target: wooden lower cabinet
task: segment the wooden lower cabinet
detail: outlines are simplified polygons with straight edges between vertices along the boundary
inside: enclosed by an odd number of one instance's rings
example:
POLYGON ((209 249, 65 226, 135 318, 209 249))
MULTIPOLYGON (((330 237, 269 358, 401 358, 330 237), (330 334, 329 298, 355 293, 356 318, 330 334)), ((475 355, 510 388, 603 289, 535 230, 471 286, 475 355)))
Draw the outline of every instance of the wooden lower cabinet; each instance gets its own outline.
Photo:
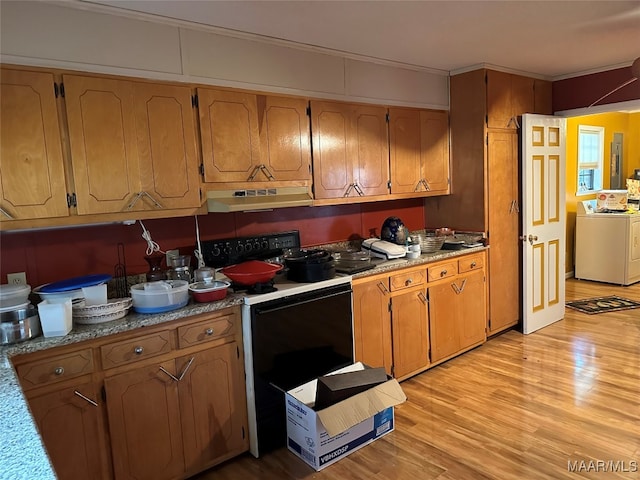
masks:
POLYGON ((419 287, 392 297, 391 318, 392 318, 394 377, 401 378, 409 376, 424 370, 429 366, 429 349, 428 308, 423 286, 419 287))
POLYGON ((170 480, 187 478, 247 450, 249 446, 239 306, 221 310, 151 327, 16 357, 12 359, 58 478, 64 479, 170 480))
POLYGON ((46 393, 28 393, 27 397, 30 408, 57 476, 61 480, 92 479, 107 479, 111 478, 105 426, 105 407, 101 397, 99 384, 93 381, 90 377, 76 379, 73 383, 46 393))
POLYGON ((371 367, 384 367, 388 375, 392 375, 392 366, 393 362, 392 353, 391 322, 390 310, 389 283, 388 277, 383 277, 361 283, 353 283, 353 300, 355 359, 371 367))
POLYGON ((428 289, 430 312, 431 361, 435 363, 460 353, 482 343, 486 340, 486 291, 484 270, 476 270, 437 282, 428 289))

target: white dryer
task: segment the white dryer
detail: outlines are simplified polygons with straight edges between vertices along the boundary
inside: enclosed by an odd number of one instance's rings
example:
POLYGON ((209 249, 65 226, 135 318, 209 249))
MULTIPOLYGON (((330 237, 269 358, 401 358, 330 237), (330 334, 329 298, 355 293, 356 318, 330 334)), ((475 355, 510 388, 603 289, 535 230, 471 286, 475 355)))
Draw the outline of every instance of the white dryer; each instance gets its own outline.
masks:
POLYGON ((595 200, 578 202, 577 209, 575 240, 575 265, 574 272, 575 278, 624 285, 628 285, 640 281, 640 213, 618 212, 602 213, 596 212, 595 200))

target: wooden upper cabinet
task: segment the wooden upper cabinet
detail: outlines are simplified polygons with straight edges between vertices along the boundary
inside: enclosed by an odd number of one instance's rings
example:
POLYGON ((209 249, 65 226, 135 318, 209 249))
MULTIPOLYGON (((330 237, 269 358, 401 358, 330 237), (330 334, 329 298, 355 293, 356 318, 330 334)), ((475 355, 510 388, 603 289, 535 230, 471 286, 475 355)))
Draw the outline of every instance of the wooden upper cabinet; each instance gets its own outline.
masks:
POLYGON ((310 175, 311 152, 309 137, 309 119, 307 113, 308 100, 304 99, 259 95, 248 93, 198 88, 198 98, 204 169, 204 180, 208 183, 250 182, 309 181, 310 175))
POLYGON ((260 164, 260 140, 258 126, 257 101, 256 95, 247 93, 199 88, 197 91, 200 121, 200 128, 203 156, 205 182, 219 183, 230 182, 247 182, 260 164))
POLYGON ((449 128, 447 111, 419 110, 404 108, 389 108, 389 115, 390 155, 391 177, 391 193, 411 193, 415 195, 440 195, 449 193, 449 128))
MULTIPOLYGON (((126 211, 128 206, 141 190, 135 124, 133 94, 133 86, 132 82, 95 77, 63 75, 74 181, 77 198, 78 214, 108 213, 126 211)), ((142 209, 142 203, 138 202, 131 210, 142 209)))
POLYGON ((164 209, 190 208, 200 206, 197 142, 190 87, 70 75, 64 75, 64 84, 73 172, 79 214, 93 214, 164 209))
POLYGON ((315 199, 324 199, 351 197, 360 197, 388 194, 389 168, 389 152, 386 119, 387 108, 383 107, 359 105, 335 102, 311 101, 311 118, 314 152, 313 171, 315 199))
POLYGON ((526 113, 532 113, 535 111, 534 90, 534 79, 532 78, 491 70, 487 70, 487 128, 506 128, 517 129, 517 116, 526 113))
POLYGON ((8 69, 2 68, 1 72, 0 120, 1 130, 0 153, 0 217, 3 221, 13 219, 29 219, 53 217, 65 217, 69 215, 60 132, 54 89, 54 78, 52 74, 8 69))
MULTIPOLYGON (((134 88, 134 101, 141 184, 141 190, 147 193, 164 208, 182 208, 197 207, 201 205, 199 189, 200 183, 195 122, 192 104, 191 89, 183 86, 140 83, 135 83, 134 88)), ((146 195, 140 202, 151 201, 146 195)))
POLYGON ((308 112, 308 100, 301 98, 290 98, 258 95, 258 108, 261 155, 261 164, 265 165, 266 169, 260 169, 255 178, 257 180, 284 181, 298 181, 309 182, 311 177, 311 163, 310 122, 308 112))

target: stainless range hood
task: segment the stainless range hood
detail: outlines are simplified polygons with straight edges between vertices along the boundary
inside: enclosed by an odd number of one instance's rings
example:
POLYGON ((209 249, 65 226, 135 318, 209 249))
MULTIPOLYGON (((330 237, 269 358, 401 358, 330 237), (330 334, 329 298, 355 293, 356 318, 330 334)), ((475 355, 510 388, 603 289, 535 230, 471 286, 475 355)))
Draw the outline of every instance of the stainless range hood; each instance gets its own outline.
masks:
POLYGON ((216 190, 207 192, 207 204, 209 212, 232 212, 241 211, 264 210, 279 208, 302 206, 308 206, 312 205, 312 198, 307 187, 288 187, 256 189, 216 190))

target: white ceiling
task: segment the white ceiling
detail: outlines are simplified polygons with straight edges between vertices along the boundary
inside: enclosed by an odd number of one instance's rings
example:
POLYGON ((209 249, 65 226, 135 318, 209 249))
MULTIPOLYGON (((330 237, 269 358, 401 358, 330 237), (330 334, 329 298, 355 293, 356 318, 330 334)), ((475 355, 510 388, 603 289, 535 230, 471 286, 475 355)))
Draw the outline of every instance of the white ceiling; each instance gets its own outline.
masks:
POLYGON ((555 80, 588 72, 605 70, 628 65, 640 55, 640 1, 556 0, 485 1, 479 0, 404 1, 400 0, 376 1, 298 1, 126 0, 74 0, 78 2, 99 4, 131 12, 137 12, 280 39, 348 54, 449 72, 483 64, 532 74, 555 80))

